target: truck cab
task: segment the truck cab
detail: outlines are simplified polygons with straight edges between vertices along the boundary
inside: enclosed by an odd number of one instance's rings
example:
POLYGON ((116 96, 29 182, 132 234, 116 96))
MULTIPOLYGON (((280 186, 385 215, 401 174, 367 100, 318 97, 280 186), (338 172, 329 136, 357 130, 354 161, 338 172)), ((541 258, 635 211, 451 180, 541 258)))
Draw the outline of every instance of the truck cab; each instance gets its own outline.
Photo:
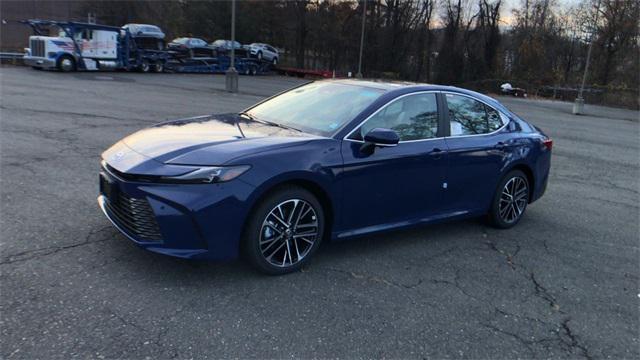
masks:
POLYGON ((25 48, 24 62, 32 67, 42 69, 57 69, 61 71, 73 71, 78 69, 91 70, 96 70, 104 68, 116 68, 118 64, 118 48, 120 33, 120 29, 115 27, 69 22, 62 22, 35 20, 25 22, 32 26, 36 35, 29 37, 29 48, 25 48))

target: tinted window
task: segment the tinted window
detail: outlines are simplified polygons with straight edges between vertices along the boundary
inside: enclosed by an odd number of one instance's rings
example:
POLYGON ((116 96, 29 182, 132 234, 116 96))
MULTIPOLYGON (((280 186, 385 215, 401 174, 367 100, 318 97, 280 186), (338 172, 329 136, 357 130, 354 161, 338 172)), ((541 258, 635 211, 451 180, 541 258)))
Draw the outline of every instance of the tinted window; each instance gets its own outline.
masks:
POLYGON ((447 94, 446 96, 449 113, 450 126, 451 130, 451 136, 484 134, 492 132, 500 128, 503 124, 501 116, 499 112, 492 108, 487 106, 483 103, 468 97, 459 95, 447 94))
POLYGON ((401 141, 417 140, 433 138, 437 136, 438 124, 438 116, 436 95, 432 93, 423 93, 403 97, 387 105, 379 111, 365 123, 361 127, 359 132, 356 132, 355 139, 362 140, 365 134, 369 131, 375 128, 384 128, 391 129, 397 132, 401 141))
POLYGON ((306 131, 315 134, 326 136, 332 134, 346 123, 352 120, 365 108, 372 103, 382 94, 383 90, 372 88, 332 82, 315 82, 296 88, 266 101, 249 110, 249 114, 257 119, 278 123, 306 131))
POLYGON ((503 125, 502 118, 499 112, 496 110, 490 107, 485 105, 486 110, 487 114, 487 120, 490 133, 491 132, 498 130, 503 125))

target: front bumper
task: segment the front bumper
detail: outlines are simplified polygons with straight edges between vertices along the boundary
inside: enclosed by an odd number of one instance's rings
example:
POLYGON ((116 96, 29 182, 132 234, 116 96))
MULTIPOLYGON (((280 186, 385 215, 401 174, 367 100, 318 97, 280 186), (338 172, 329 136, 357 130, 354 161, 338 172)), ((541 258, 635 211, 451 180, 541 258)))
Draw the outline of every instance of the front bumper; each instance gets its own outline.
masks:
POLYGON ((219 260, 229 260, 238 257, 240 239, 249 207, 247 203, 254 188, 239 179, 219 184, 158 184, 125 180, 103 168, 100 174, 100 193, 98 203, 104 214, 117 229, 137 245, 151 251, 167 255, 184 258, 219 260), (136 200, 127 211, 122 211, 122 198, 136 200))
POLYGON ((56 66, 56 60, 40 57, 24 56, 23 61, 26 65, 38 67, 46 69, 55 68, 56 66))

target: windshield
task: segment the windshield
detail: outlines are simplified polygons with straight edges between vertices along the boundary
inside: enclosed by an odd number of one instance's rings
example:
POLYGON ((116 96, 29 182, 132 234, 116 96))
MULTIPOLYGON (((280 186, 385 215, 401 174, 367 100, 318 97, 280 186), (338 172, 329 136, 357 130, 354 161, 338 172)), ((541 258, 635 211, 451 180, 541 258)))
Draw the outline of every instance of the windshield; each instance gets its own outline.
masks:
POLYGON ((350 121, 382 94, 384 90, 360 86, 330 82, 315 82, 297 88, 277 96, 258 105, 247 111, 250 116, 260 120, 271 122, 298 129, 314 134, 329 136, 345 124, 350 121))
POLYGON ((172 41, 174 43, 184 44, 190 39, 188 38, 177 38, 172 41))

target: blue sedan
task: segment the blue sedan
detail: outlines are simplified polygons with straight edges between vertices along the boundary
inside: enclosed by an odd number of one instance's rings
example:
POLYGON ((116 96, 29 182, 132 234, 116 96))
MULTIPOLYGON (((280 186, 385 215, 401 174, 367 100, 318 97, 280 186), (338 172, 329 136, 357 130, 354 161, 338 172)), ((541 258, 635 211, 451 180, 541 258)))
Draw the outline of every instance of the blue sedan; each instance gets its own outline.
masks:
POLYGON ((259 270, 271 274, 281 274, 299 269, 313 256, 322 241, 337 241, 378 232, 441 221, 486 215, 490 223, 499 228, 510 228, 519 222, 527 206, 542 196, 547 185, 550 166, 552 142, 544 133, 487 96, 454 87, 353 80, 331 80, 305 84, 261 102, 237 114, 210 115, 161 123, 128 136, 102 154, 99 205, 112 224, 136 244, 151 251, 179 257, 221 260, 233 259, 241 254, 259 270))

